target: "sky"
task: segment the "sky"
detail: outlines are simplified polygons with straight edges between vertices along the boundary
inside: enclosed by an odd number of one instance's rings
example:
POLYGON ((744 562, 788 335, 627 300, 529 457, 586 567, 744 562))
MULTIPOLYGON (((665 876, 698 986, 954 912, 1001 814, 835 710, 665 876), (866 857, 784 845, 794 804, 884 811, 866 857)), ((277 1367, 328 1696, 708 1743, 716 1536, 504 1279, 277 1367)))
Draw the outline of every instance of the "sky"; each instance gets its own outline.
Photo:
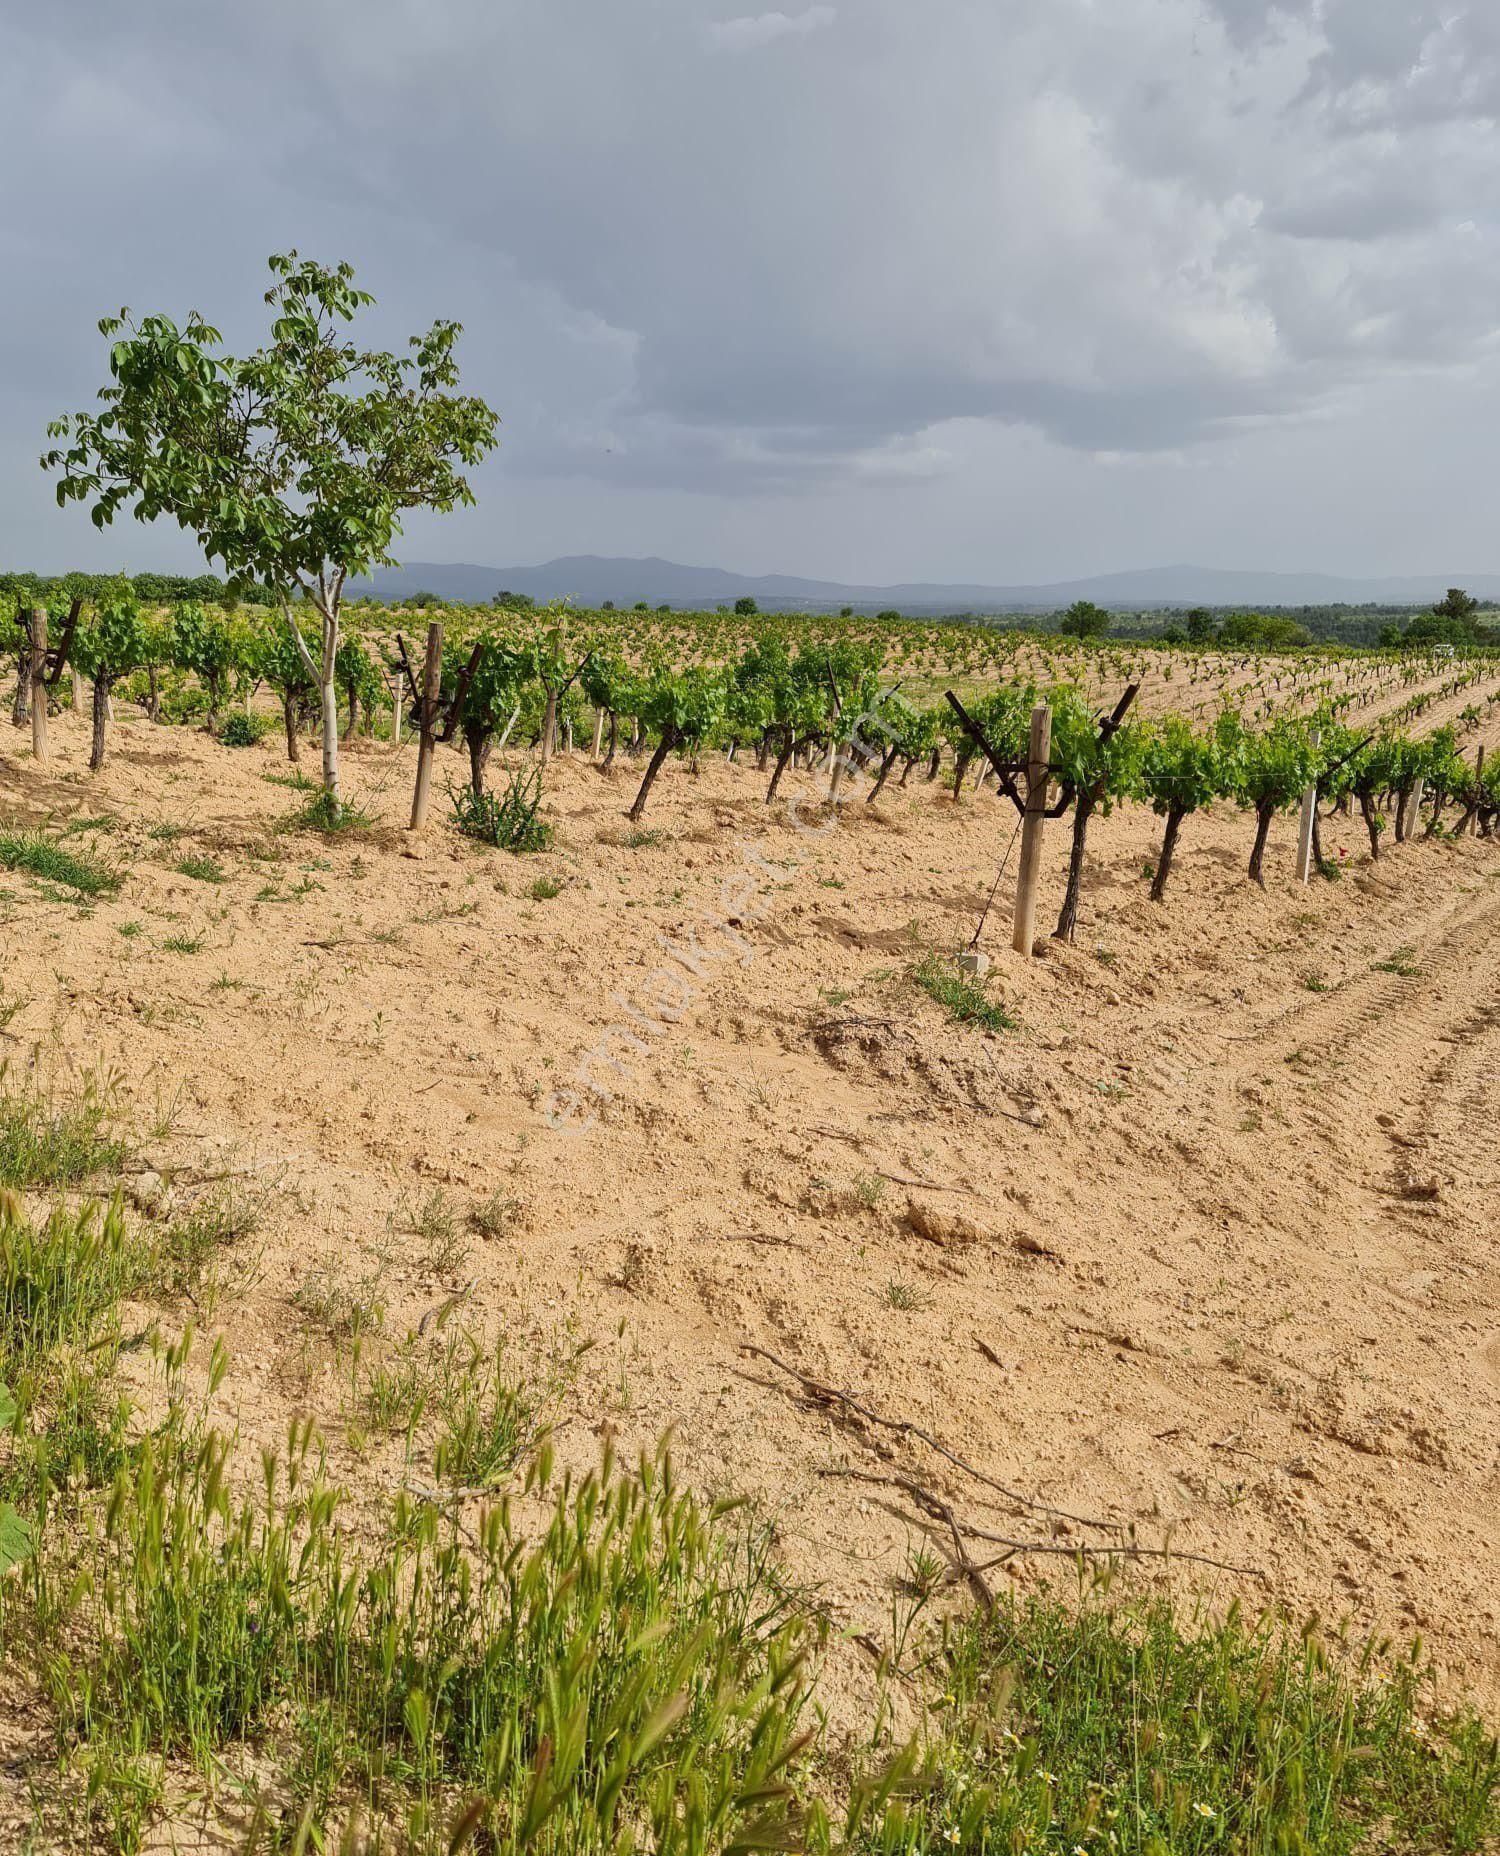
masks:
POLYGON ((0 0, 0 103, 8 130, 0 250, 0 566, 182 568, 198 561, 191 537, 122 519, 100 536, 77 505, 60 512, 37 461, 49 417, 88 404, 108 372, 99 315, 197 309, 246 348, 262 336, 267 254, 288 249, 351 263, 376 298, 369 338, 392 347, 439 315, 461 320, 463 384, 501 412, 501 449, 475 473, 476 509, 407 520, 405 556, 519 566, 567 553, 623 554, 868 583, 909 579, 1027 583, 1172 562, 1372 575, 1499 570, 1494 457, 1500 397, 1500 5, 1488 0, 784 0, 786 10, 736 11, 732 0, 0 0))

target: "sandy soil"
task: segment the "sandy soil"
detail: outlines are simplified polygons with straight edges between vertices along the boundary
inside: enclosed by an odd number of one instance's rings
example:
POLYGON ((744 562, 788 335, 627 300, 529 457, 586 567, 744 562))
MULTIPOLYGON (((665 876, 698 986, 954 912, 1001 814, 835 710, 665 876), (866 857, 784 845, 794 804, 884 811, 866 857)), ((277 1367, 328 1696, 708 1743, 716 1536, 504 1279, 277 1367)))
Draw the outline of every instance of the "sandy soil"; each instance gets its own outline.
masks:
MULTIPOLYGON (((922 949, 967 942, 1014 831, 1014 814, 988 793, 955 804, 919 780, 832 819, 765 808, 754 767, 668 765, 645 823, 660 838, 632 847, 624 817, 638 774, 562 761, 548 780, 557 848, 520 860, 460 840, 439 816, 417 844, 398 828, 410 798, 411 749, 355 748, 348 785, 384 822, 331 842, 289 830, 277 741, 241 751, 125 717, 98 779, 85 776, 82 727, 55 721, 52 774, 0 739, 5 808, 20 819, 114 816, 95 842, 129 869, 120 896, 85 910, 4 878, 11 1067, 111 1076, 147 1167, 131 1190, 185 1206, 212 1175, 241 1168, 271 1188, 263 1228, 227 1260, 211 1319, 233 1352, 220 1406, 248 1441, 276 1442, 294 1412, 317 1412, 338 1449, 347 1373, 293 1300, 312 1282, 360 1284, 384 1301, 390 1341, 458 1295, 462 1320, 536 1358, 582 1355, 560 1402, 560 1449, 587 1461, 607 1427, 632 1451, 674 1426, 678 1465, 704 1491, 749 1494, 775 1517, 787 1565, 853 1633, 886 1634, 895 1582, 915 1547, 946 1540, 902 1490, 858 1477, 909 1476, 996 1533, 1057 1545, 1120 1538, 1056 1510, 1253 1571, 1141 1560, 1123 1578, 1425 1636, 1450 1680, 1500 1712, 1495 1566, 1500 1562, 1500 1273, 1495 1252, 1500 1033, 1500 845, 1479 840, 1394 847, 1371 867, 1357 820, 1329 825, 1324 844, 1351 853, 1342 882, 1293 883, 1290 820, 1276 828, 1264 894, 1245 881, 1250 825, 1230 809, 1187 823, 1166 907, 1145 899, 1157 822, 1131 807, 1098 824, 1077 944, 1027 964, 1009 951, 1009 872, 984 937, 1015 1030, 987 1034, 954 1023, 908 976, 922 949), (437 1187, 460 1216, 491 1201, 503 1232, 436 1257, 412 1228, 414 1208, 437 1187), (922 1430, 977 1471, 817 1400, 755 1347, 922 1430), (188 852, 222 861, 222 884, 175 873, 188 852)), ((1059 900, 1067 831, 1051 829, 1043 921, 1059 900)), ((1068 1562, 1020 1558, 993 1577, 1034 1580, 1068 1562)), ((373 1488, 399 1471, 379 1456, 347 1470, 373 1488)))

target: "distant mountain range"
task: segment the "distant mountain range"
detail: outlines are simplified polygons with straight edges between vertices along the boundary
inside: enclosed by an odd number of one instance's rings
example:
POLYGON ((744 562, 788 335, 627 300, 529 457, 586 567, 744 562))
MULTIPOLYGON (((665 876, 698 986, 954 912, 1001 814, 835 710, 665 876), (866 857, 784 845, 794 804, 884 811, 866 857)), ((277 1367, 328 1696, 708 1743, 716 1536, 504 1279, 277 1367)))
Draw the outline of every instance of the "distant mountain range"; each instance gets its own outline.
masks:
POLYGON ((381 570, 349 590, 394 600, 423 591, 465 603, 488 602, 502 589, 544 601, 566 597, 583 607, 668 603, 677 608, 711 608, 750 595, 766 610, 835 610, 846 605, 863 612, 893 608, 905 613, 1054 611, 1082 598, 1124 612, 1197 605, 1257 608, 1333 604, 1428 605, 1450 585, 1461 585, 1486 602, 1500 600, 1500 573, 1445 573, 1419 577, 1359 579, 1322 574, 1227 570, 1177 565, 1036 585, 905 583, 882 586, 844 584, 785 575, 738 575, 718 568, 690 566, 662 559, 583 555, 558 558, 536 566, 492 567, 460 563, 411 562, 398 569, 381 570))

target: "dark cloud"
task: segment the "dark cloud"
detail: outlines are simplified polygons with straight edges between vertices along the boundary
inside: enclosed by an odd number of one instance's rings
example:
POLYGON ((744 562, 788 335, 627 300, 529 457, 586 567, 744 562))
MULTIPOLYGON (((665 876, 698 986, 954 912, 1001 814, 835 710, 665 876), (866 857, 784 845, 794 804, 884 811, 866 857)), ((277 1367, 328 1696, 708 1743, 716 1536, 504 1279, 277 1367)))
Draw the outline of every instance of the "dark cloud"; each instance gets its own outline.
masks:
POLYGON ((1492 8, 1409 0, 1021 0, 707 6, 697 0, 258 0, 254 7, 205 6, 201 0, 73 0, 0 21, 0 89, 12 148, 38 151, 0 221, 8 303, 0 324, 6 550, 24 553, 46 486, 27 475, 46 415, 87 397, 102 366, 94 318, 121 302, 210 312, 237 339, 253 339, 265 253, 289 245, 353 259, 377 294, 390 339, 440 312, 466 321, 466 376, 504 411, 505 454, 483 479, 502 496, 577 522, 570 545, 643 496, 674 531, 715 498, 827 497, 851 549, 888 525, 892 491, 913 507, 983 464, 961 427, 1032 433, 1098 487, 1098 460, 1243 453, 1250 434, 1358 416, 1415 370, 1466 379, 1489 364, 1500 264, 1492 131, 1500 83, 1500 20, 1492 8))

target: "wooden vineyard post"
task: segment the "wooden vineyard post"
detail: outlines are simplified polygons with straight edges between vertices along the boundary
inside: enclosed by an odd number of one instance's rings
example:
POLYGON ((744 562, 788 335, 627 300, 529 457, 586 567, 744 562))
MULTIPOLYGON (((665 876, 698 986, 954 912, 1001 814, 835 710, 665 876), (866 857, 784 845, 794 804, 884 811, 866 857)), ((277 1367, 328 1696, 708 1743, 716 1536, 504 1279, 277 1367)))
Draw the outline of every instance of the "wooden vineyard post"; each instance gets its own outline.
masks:
POLYGON ((419 753, 410 824, 412 830, 421 829, 428 813, 436 720, 440 695, 441 671, 442 623, 434 621, 429 624, 421 695, 419 753))
MULTIPOLYGON (((1476 757, 1476 792, 1482 799, 1484 770, 1486 758, 1486 747, 1480 744, 1476 757)), ((1468 827, 1469 835, 1477 835, 1478 829, 1479 804, 1476 803, 1468 827)))
POLYGON ((590 757, 594 762, 599 759, 602 745, 604 722, 604 711, 602 707, 596 708, 594 731, 590 757))
POLYGON ((1030 724, 1026 792, 1014 916, 1013 949, 1029 958, 1033 954, 1038 884, 1047 800, 1051 721, 1050 706, 1043 701, 1033 709, 1030 724))
POLYGON ((33 756, 39 765, 46 765, 48 757, 48 737, 47 733, 49 689, 46 674, 47 634, 47 614, 45 608, 38 606, 30 610, 29 625, 31 716, 33 756))
MULTIPOLYGON (((1309 882, 1312 871, 1313 834, 1318 798, 1318 783, 1315 777, 1304 791, 1301 804, 1296 870, 1297 879, 1305 885, 1309 882)), ((1319 731, 1311 731, 1310 740, 1315 750, 1320 744, 1319 731)))
POLYGON ((1414 838, 1420 823, 1421 808, 1425 797, 1425 779, 1418 775, 1413 787, 1410 798, 1406 829, 1407 838, 1414 838))
POLYGON ((399 747, 401 739, 402 695, 401 678, 398 670, 391 683, 393 708, 392 729, 392 742, 394 747, 399 747))

